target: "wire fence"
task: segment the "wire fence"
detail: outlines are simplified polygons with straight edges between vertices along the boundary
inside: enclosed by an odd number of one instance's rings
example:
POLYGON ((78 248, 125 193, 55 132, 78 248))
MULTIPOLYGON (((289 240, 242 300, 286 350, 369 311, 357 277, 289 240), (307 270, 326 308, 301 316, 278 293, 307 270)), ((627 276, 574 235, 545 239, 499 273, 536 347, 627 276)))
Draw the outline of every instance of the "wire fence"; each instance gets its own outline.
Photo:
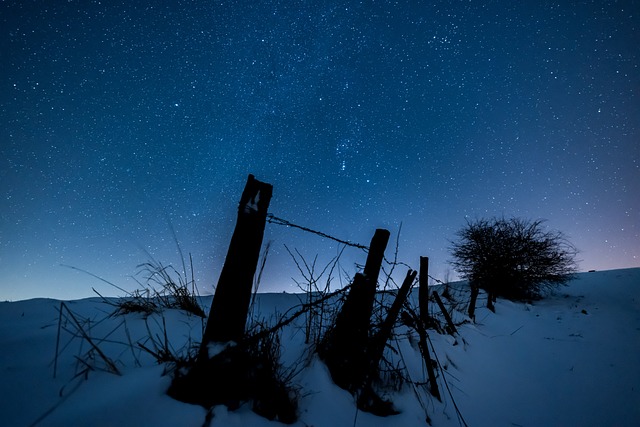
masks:
POLYGON ((267 216, 267 222, 299 229, 337 242, 345 245, 361 249, 368 253, 369 247, 364 245, 341 239, 319 231, 295 224, 287 220, 277 217, 270 213, 267 216))
MULTIPOLYGON (((280 225, 298 229, 339 243, 350 247, 354 247, 362 250, 368 253, 370 247, 347 240, 341 239, 326 233, 293 223, 293 222, 277 217, 273 213, 268 213, 267 216, 266 221, 272 224, 280 225)), ((384 261, 391 266, 402 265, 411 268, 411 267, 408 263, 399 261, 390 261, 384 256, 384 261)), ((430 275, 427 276, 438 284, 444 285, 446 283, 430 275)))

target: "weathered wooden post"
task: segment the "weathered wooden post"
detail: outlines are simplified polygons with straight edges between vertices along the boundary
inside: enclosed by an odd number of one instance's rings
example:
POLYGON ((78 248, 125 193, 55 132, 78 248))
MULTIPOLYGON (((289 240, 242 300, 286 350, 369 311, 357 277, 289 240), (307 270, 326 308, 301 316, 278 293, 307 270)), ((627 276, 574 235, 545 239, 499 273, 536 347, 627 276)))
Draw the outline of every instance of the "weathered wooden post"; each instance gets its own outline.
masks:
POLYGON ((369 251, 363 273, 371 287, 372 285, 375 293, 375 289, 384 257, 384 253, 390 237, 390 232, 385 229, 376 229, 376 230, 370 244, 369 251))
POLYGON ((251 380, 249 372, 251 365, 245 348, 240 345, 220 345, 215 352, 209 352, 209 344, 214 343, 241 342, 244 336, 251 296, 254 275, 256 271, 266 222, 267 211, 272 194, 272 186, 255 179, 253 175, 249 175, 245 188, 240 199, 237 222, 214 296, 196 363, 185 373, 181 373, 175 376, 167 393, 178 400, 207 407, 222 403, 233 406, 244 400, 248 400, 256 390, 251 390, 251 380))
POLYGON ((237 222, 231 240, 223 268, 216 288, 200 350, 200 357, 207 357, 207 345, 211 342, 217 342, 240 341, 244 334, 251 297, 254 276, 257 268, 266 222, 268 208, 272 195, 272 185, 258 181, 253 175, 249 175, 247 182, 239 203, 237 222))
POLYGON ((420 270, 419 279, 418 299, 419 305, 419 310, 420 320, 425 328, 428 328, 431 322, 428 311, 429 292, 428 285, 429 257, 420 256, 419 272, 420 270))
POLYGON ((379 272, 390 235, 388 230, 378 229, 372 238, 367 259, 363 273, 357 273, 344 303, 336 319, 335 326, 318 349, 320 358, 324 360, 336 385, 353 392, 362 386, 367 373, 367 349, 369 337, 370 323, 379 272))
POLYGON ((429 351, 427 329, 434 324, 431 319, 428 313, 428 302, 429 298, 428 281, 428 272, 429 258, 420 256, 420 263, 419 290, 418 296, 419 304, 419 321, 415 324, 419 335, 419 347, 421 351, 427 372, 430 388, 430 393, 441 402, 441 398, 438 386, 436 381, 436 377, 429 351))

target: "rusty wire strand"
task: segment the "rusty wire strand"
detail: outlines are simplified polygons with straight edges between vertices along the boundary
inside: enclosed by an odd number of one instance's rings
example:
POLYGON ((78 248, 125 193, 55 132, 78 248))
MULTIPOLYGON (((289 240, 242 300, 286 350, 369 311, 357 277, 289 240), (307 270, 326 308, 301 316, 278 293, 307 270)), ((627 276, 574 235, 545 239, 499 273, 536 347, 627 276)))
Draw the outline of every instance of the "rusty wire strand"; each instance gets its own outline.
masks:
MULTIPOLYGON (((271 213, 267 213, 266 221, 273 224, 282 225, 299 229, 303 231, 318 235, 345 245, 361 249, 368 253, 369 247, 364 245, 341 239, 335 237, 320 231, 314 230, 313 229, 295 224, 287 220, 277 217, 271 213)), ((390 261, 384 256, 384 261, 388 264, 393 266, 397 265, 401 265, 411 269, 410 265, 401 261, 390 261)), ((439 284, 445 284, 444 282, 430 275, 427 276, 439 284)))
POLYGON ((309 232, 345 245, 358 248, 368 252, 369 248, 368 246, 363 245, 349 241, 340 239, 319 231, 295 224, 291 222, 277 217, 270 213, 267 216, 267 222, 275 224, 287 226, 300 229, 304 231, 309 232))

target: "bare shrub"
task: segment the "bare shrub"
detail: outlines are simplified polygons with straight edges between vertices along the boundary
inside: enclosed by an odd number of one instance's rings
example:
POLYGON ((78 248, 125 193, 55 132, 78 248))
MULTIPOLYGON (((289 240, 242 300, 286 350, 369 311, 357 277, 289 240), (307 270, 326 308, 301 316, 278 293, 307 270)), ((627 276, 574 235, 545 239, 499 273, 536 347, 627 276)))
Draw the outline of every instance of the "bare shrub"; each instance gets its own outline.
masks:
POLYGON ((492 308, 493 299, 498 296, 516 300, 537 299, 556 287, 567 282, 577 270, 576 259, 577 249, 570 243, 564 234, 558 231, 548 231, 543 229, 541 220, 532 221, 516 218, 495 218, 468 221, 466 226, 457 232, 458 240, 452 243, 451 252, 453 256, 451 263, 464 279, 468 279, 477 297, 477 289, 484 289, 488 294, 488 306, 492 308))

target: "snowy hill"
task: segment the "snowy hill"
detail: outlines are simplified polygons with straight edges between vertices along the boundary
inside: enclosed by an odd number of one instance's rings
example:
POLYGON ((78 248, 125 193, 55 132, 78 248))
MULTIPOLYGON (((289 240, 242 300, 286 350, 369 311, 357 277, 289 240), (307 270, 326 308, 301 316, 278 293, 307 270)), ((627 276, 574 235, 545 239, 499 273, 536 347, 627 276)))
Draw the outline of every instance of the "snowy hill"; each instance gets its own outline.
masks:
MULTIPOLYGON (((333 384, 324 364, 310 355, 304 343, 304 321, 302 317, 282 331, 282 363, 288 367, 297 364, 293 384, 299 391, 299 419, 295 426, 425 426, 428 418, 433 426, 588 426, 640 426, 640 268, 589 273, 583 273, 548 299, 529 304, 498 301, 495 314, 481 307, 476 314, 476 323, 461 324, 457 337, 429 332, 442 371, 438 371, 438 383, 444 400, 440 403, 426 392, 423 361, 408 328, 398 327, 391 357, 403 365, 405 374, 415 384, 405 383, 400 390, 387 393, 401 414, 383 418, 356 410, 353 396, 333 384)), ((165 394, 171 378, 163 373, 168 365, 159 365, 138 343, 152 349, 167 344, 172 353, 183 353, 201 338, 202 319, 172 309, 146 318, 139 314, 110 316, 114 308, 98 298, 65 302, 43 299, 0 303, 0 424, 4 426, 267 426, 282 425, 255 415, 247 404, 232 412, 221 406, 215 408, 210 424, 205 421, 206 409, 173 400, 165 394)), ((300 303, 301 296, 289 294, 260 294, 253 308, 254 316, 271 319, 300 303)), ((202 301, 208 307, 211 298, 202 301)))

